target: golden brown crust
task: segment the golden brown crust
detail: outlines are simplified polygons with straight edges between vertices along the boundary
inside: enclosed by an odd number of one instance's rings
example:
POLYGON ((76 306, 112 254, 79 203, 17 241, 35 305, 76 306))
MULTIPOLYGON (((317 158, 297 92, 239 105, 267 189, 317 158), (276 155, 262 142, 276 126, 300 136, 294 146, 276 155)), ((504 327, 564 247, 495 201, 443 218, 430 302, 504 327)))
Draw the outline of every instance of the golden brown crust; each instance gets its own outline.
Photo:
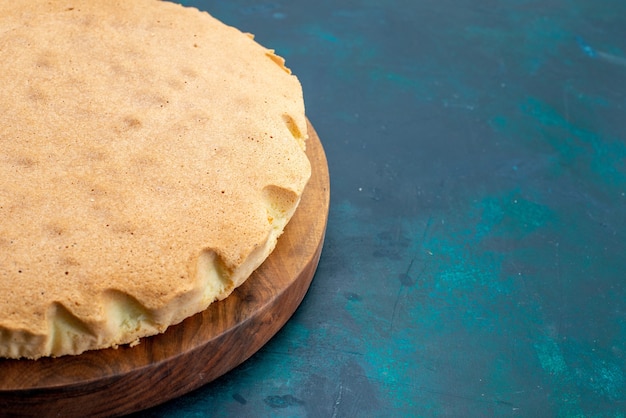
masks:
POLYGON ((26 2, 0 1, 0 72, 5 83, 0 90, 0 273, 0 356, 36 358, 47 355, 77 354, 85 350, 132 342, 141 337, 159 332, 230 293, 266 258, 297 204, 311 171, 304 152, 306 126, 300 85, 271 50, 263 48, 246 35, 197 10, 155 0, 78 2, 38 0, 26 2))

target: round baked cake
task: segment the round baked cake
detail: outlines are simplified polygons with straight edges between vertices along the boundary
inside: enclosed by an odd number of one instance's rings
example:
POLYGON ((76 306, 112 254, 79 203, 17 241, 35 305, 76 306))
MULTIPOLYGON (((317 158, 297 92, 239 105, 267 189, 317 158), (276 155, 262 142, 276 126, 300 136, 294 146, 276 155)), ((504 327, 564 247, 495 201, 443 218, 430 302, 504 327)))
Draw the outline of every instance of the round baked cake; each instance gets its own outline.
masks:
POLYGON ((45 0, 14 1, 0 0, 0 323, 0 356, 10 358, 58 356, 138 342, 141 337, 154 335, 228 296, 266 259, 295 210, 311 173, 305 153, 306 125, 301 85, 285 66, 283 60, 245 34, 195 9, 156 0, 111 1, 45 0))

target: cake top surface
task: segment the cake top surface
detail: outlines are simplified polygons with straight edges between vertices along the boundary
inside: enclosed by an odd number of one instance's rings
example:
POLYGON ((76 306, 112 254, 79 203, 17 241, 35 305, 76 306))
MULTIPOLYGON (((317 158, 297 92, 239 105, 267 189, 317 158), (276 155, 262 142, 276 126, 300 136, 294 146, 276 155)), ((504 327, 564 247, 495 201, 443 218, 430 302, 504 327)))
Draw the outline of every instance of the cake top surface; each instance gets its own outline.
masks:
POLYGON ((23 2, 0 1, 0 72, 3 82, 0 99, 0 328, 15 341, 0 344, 44 345, 30 355, 29 348, 9 347, 0 356, 72 355, 84 349, 130 342, 113 329, 124 309, 137 309, 150 326, 132 322, 135 328, 163 328, 181 319, 181 306, 185 316, 197 312, 215 299, 223 298, 266 258, 297 204, 311 171, 305 154, 306 124, 300 84, 275 54, 236 29, 226 26, 206 13, 171 3, 151 0, 121 1, 35 1, 23 2), (215 280, 214 291, 206 290, 207 280, 215 280))

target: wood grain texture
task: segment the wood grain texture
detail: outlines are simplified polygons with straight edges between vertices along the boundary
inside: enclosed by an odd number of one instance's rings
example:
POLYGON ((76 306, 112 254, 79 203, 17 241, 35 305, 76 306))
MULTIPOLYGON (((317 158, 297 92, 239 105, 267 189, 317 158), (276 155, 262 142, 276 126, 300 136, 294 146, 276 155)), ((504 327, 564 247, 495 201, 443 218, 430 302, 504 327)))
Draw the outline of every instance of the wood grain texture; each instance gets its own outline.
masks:
POLYGON ((0 360, 0 410, 3 416, 73 417, 84 416, 114 416, 141 410, 177 397, 217 378, 243 362, 258 350, 282 327, 295 311, 308 289, 317 267, 324 239, 329 207, 329 173, 323 148, 313 126, 309 123, 310 138, 307 145, 307 154, 312 164, 312 177, 304 193, 299 207, 271 255, 259 269, 227 299, 210 305, 208 309, 170 328, 163 334, 143 339, 138 346, 88 352, 78 356, 29 360, 0 360))

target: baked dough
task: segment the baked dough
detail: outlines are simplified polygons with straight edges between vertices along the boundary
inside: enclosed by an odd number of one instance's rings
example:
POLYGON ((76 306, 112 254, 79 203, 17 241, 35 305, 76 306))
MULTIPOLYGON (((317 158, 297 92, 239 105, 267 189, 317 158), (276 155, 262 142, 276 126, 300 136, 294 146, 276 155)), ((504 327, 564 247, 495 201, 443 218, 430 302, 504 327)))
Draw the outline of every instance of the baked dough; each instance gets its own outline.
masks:
POLYGON ((138 342, 140 338, 158 333, 228 296, 267 258, 295 209, 311 173, 304 150, 307 133, 301 86, 278 55, 255 42, 251 37, 198 10, 155 0, 112 1, 44 0, 14 1, 0 0, 0 267, 0 356, 10 358, 58 356, 138 342))

